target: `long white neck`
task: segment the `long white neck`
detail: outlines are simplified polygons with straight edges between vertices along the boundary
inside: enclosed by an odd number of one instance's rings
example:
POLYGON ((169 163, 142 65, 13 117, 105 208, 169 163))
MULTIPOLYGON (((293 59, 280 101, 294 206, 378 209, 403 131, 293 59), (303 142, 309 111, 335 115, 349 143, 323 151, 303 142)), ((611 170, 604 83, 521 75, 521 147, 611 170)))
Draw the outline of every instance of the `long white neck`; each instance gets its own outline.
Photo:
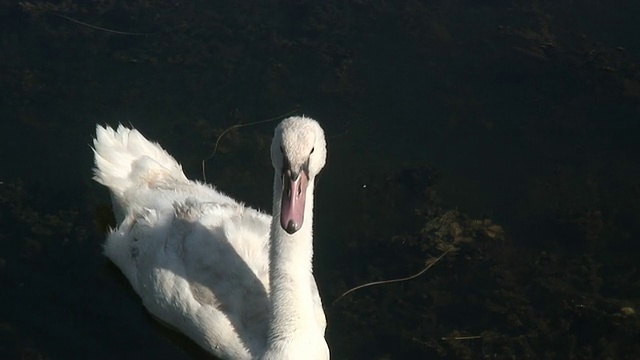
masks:
POLYGON ((313 196, 314 180, 311 179, 307 188, 306 202, 303 225, 295 234, 289 234, 280 226, 280 215, 282 184, 281 178, 276 175, 274 181, 273 212, 273 219, 271 224, 270 245, 270 285, 271 317, 269 325, 268 344, 273 352, 273 347, 292 347, 303 346, 306 341, 317 332, 314 304, 311 291, 313 244, 312 226, 313 220, 313 196))

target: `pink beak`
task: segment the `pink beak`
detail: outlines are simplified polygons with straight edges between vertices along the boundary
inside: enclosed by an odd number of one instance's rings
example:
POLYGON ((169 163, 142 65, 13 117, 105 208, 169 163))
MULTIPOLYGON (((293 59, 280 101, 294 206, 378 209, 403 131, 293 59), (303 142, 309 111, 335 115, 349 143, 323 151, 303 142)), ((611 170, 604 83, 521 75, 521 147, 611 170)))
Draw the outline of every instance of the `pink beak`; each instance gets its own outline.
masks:
POLYGON ((292 234, 298 231, 302 226, 304 219, 305 202, 306 198, 306 192, 309 180, 307 174, 303 171, 299 173, 297 179, 292 179, 292 174, 290 170, 287 170, 283 176, 283 184, 281 208, 281 216, 280 220, 282 228, 288 233, 292 234))

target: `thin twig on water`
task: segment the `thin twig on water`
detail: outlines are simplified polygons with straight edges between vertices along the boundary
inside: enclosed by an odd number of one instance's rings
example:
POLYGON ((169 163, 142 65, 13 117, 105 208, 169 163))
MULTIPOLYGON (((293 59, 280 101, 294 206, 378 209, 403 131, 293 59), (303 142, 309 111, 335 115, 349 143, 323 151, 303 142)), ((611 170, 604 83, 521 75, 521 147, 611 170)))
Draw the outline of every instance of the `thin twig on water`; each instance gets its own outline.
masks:
POLYGON ((155 35, 152 33, 145 33, 129 32, 114 30, 106 28, 101 27, 80 21, 64 15, 56 13, 50 13, 53 15, 67 20, 83 26, 102 31, 121 35, 142 36, 146 36, 155 35))
POLYGON ((264 120, 257 121, 244 124, 236 124, 224 130, 218 137, 215 144, 213 152, 210 155, 203 159, 201 163, 202 167, 202 173, 204 182, 206 182, 205 166, 205 162, 211 158, 216 154, 220 140, 225 134, 233 129, 270 122, 278 120, 293 114, 299 111, 299 106, 294 109, 284 114, 271 118, 264 120))
POLYGON ((407 281, 415 278, 423 274, 439 261, 453 249, 448 249, 438 257, 433 260, 429 262, 427 266, 419 272, 413 275, 403 278, 379 281, 367 283, 353 288, 345 292, 341 295, 335 300, 333 301, 332 305, 334 305, 342 298, 348 294, 359 289, 371 286, 378 285, 407 281))

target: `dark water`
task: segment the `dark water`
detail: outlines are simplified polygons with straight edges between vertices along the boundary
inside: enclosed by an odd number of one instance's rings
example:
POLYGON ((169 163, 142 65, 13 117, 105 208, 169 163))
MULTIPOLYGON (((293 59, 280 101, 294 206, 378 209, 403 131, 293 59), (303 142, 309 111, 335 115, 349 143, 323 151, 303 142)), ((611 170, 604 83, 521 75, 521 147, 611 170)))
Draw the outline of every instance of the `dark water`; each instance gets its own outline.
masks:
MULTIPOLYGON (((329 318, 328 340, 334 358, 406 358, 410 355, 440 358, 605 358, 629 358, 638 345, 585 329, 611 323, 620 339, 640 334, 637 317, 620 311, 621 307, 636 309, 640 302, 639 250, 640 200, 640 7, 631 3, 575 2, 411 1, 397 5, 382 1, 312 2, 229 2, 225 5, 168 1, 123 3, 113 2, 21 3, 1 2, 0 206, 0 351, 8 358, 200 358, 206 355, 186 340, 154 322, 118 271, 101 254, 101 244, 110 221, 108 193, 91 180, 92 155, 90 146, 95 124, 131 124, 174 154, 191 178, 202 179, 200 161, 211 153, 217 136, 230 125, 267 119, 294 109, 320 120, 329 138, 329 160, 318 185, 316 212, 316 273, 329 318), (557 343, 538 341, 521 327, 499 332, 488 300, 478 295, 471 315, 459 308, 446 310, 432 292, 419 305, 397 288, 387 290, 396 300, 374 293, 335 308, 328 305, 347 288, 366 282, 410 274, 421 266, 422 258, 403 258, 402 245, 379 245, 394 236, 420 231, 413 200, 384 200, 405 184, 397 174, 428 165, 432 175, 411 175, 413 181, 436 190, 440 212, 455 209, 471 219, 488 219, 505 229, 509 254, 522 256, 521 265, 534 269, 546 258, 559 273, 573 271, 574 260, 592 264, 576 266, 575 278, 594 277, 599 286, 570 293, 560 304, 538 304, 524 274, 511 289, 531 301, 530 319, 547 316, 575 320, 573 302, 580 301, 593 311, 568 328, 527 324, 528 329, 556 331, 576 342, 570 351, 557 343), (441 340, 455 329, 462 335, 476 335, 492 329, 504 338, 530 337, 521 345, 472 344, 464 351, 441 340), (80 24, 69 19, 133 34, 118 34, 80 24), (393 324, 393 332, 379 324, 393 324), (412 309, 413 319, 402 315, 412 309)), ((234 131, 222 139, 220 151, 207 165, 207 179, 232 196, 262 209, 270 209, 271 175, 267 147, 275 122, 234 131)), ((485 285, 471 271, 449 282, 475 284, 460 294, 476 294, 485 285)), ((464 269, 465 258, 458 256, 445 269, 464 269)), ((559 277, 563 289, 581 286, 559 277)))

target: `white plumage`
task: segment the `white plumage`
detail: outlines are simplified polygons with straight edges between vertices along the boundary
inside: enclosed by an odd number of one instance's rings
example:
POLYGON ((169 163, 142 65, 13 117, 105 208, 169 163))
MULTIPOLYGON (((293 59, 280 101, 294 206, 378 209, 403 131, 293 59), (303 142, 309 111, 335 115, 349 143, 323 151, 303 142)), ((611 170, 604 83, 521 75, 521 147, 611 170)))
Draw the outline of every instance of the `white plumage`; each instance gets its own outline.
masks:
POLYGON ((207 185, 188 180, 177 162, 157 144, 149 142, 136 129, 97 127, 94 143, 95 162, 94 179, 109 188, 119 226, 108 235, 104 252, 122 271, 149 311, 159 319, 181 331, 214 355, 227 359, 329 359, 329 351, 324 336, 326 321, 311 266, 313 247, 312 232, 314 179, 325 163, 326 153, 324 133, 316 121, 303 117, 291 117, 281 122, 276 129, 271 149, 274 174, 273 217, 247 207, 207 185))

